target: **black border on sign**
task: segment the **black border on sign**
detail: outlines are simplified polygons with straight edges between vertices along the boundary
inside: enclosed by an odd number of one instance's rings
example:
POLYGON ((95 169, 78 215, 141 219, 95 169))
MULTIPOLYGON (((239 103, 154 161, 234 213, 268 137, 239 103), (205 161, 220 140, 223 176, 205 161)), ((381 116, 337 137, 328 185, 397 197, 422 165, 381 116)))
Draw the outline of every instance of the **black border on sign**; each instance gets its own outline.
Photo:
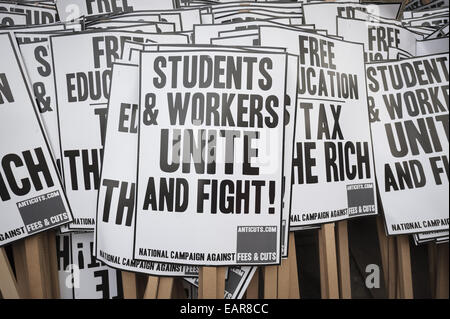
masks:
MULTIPOLYGON (((249 278, 252 271, 254 276, 255 274, 255 273, 258 268, 259 267, 253 266, 248 266, 250 269, 247 273, 243 279, 241 279, 240 284, 237 290, 237 293, 235 290, 235 298, 231 299, 234 300, 239 300, 238 296, 241 294, 242 290, 244 290, 244 287, 247 281, 249 278)), ((239 266, 240 268, 244 267, 248 267, 246 266, 239 266)), ((250 280, 253 279, 253 276, 252 277, 250 280)), ((230 271, 230 269, 227 270, 230 271)))
MULTIPOLYGON (((279 240, 279 252, 277 258, 277 263, 265 264, 247 264, 244 266, 256 266, 277 265, 281 265, 282 255, 281 239, 282 219, 283 197, 281 196, 279 212, 280 218, 277 240, 279 240)), ((138 155, 136 187, 136 209, 138 206, 138 196, 139 174, 140 150, 141 113, 140 111, 141 105, 139 101, 139 105, 138 140, 138 155)), ((284 110, 283 115, 283 123, 282 127, 283 133, 282 151, 281 180, 282 182, 284 175, 284 149, 285 139, 284 110)), ((206 267, 235 266, 242 266, 235 263, 233 264, 186 264, 190 266, 206 267)), ((147 52, 147 54, 162 53, 180 53, 193 52, 198 53, 203 50, 189 50, 177 51, 167 51, 147 52)), ((140 71, 139 96, 141 96, 142 90, 141 76, 142 76, 142 52, 141 52, 139 61, 140 71)), ((135 249, 136 251, 136 225, 135 227, 133 250, 133 258, 136 260, 144 260, 142 259, 136 258, 135 249)), ((285 68, 287 72, 287 54, 285 53, 270 52, 269 54, 285 56, 285 68)), ((232 53, 240 53, 235 51, 219 50, 215 52, 232 53)), ((258 51, 253 52, 249 50, 241 53, 249 53, 264 54, 264 52, 258 51)), ((284 98, 286 95, 286 81, 285 79, 284 92, 284 98)), ((136 211, 135 226, 137 223, 137 213, 136 211)), ((153 261, 164 263, 164 261, 153 261)), ((209 53, 206 49, 204 52, 209 53)), ((181 263, 173 263, 176 264, 185 264, 181 263)), ((285 104, 283 103, 284 108, 285 108, 285 104)))
POLYGON ((68 210, 67 212, 71 221, 56 224, 49 228, 43 229, 32 234, 28 234, 27 236, 23 236, 15 240, 4 243, 0 243, 0 247, 31 236, 40 233, 56 228, 60 226, 65 225, 73 221, 73 216, 71 207, 67 197, 53 156, 52 155, 51 149, 36 106, 34 100, 34 96, 31 92, 29 87, 29 83, 24 71, 24 67, 18 54, 16 45, 12 38, 11 33, 7 32, 0 32, 0 36, 7 35, 13 52, 15 57, 17 66, 23 79, 24 85, 32 108, 34 112, 35 118, 38 123, 42 139, 45 143, 44 146, 49 155, 50 160, 46 158, 46 163, 50 162, 50 164, 56 174, 55 186, 60 188, 60 194, 62 198, 65 205, 67 206, 68 210))

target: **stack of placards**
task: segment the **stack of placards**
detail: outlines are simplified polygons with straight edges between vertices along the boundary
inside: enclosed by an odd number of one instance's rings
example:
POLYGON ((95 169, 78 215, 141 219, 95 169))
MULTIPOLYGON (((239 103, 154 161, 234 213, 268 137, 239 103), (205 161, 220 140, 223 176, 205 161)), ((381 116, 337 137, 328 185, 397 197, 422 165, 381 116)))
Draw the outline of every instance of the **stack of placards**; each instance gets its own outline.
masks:
POLYGON ((0 0, 0 211, 0 246, 52 228, 61 227, 57 240, 62 297, 69 298, 118 298, 122 297, 120 271, 156 276, 182 277, 198 287, 199 266, 229 266, 224 298, 242 298, 258 266, 279 265, 288 255, 289 232, 318 228, 323 224, 384 213, 387 235, 413 234, 416 243, 448 241, 449 204, 448 123, 448 1, 436 0, 423 7, 413 0, 402 13, 400 3, 360 3, 356 1, 256 1, 122 0, 50 0, 21 3, 0 0))

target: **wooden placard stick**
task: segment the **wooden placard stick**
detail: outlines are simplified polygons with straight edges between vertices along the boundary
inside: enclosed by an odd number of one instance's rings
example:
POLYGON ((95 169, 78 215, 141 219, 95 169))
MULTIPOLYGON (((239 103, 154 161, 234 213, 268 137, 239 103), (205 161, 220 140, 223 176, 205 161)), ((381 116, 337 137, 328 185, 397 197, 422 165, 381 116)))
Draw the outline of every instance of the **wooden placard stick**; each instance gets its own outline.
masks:
POLYGON ((321 284, 325 290, 325 293, 323 294, 323 298, 330 299, 339 299, 339 283, 338 279, 337 258, 336 250, 335 229, 335 224, 323 224, 319 232, 319 246, 322 251, 320 254, 322 266, 320 270, 325 272, 321 272, 321 284))
MULTIPOLYGON (((13 244, 13 249, 14 261, 17 277, 17 282, 22 298, 42 299, 47 298, 55 298, 59 297, 59 281, 56 279, 56 285, 53 284, 50 266, 50 251, 47 233, 41 233, 17 242, 13 244)), ((57 266, 55 263, 55 273, 53 276, 58 277, 57 266)), ((56 243, 54 249, 54 256, 56 264, 56 243)))
POLYGON ((278 299, 278 266, 267 266, 265 267, 264 268, 264 299, 278 299))
POLYGON ((60 290, 58 268, 58 264, 56 242, 56 230, 50 230, 45 233, 47 237, 46 245, 45 249, 44 249, 48 257, 47 262, 48 262, 49 276, 48 280, 50 280, 50 285, 51 289, 49 297, 53 299, 60 299, 60 290))
POLYGON ((351 299, 352 297, 351 287, 350 266, 349 246, 348 241, 348 222, 345 220, 337 223, 336 235, 337 239, 338 258, 339 276, 340 298, 343 299, 351 299))
POLYGON ((9 299, 20 299, 19 288, 17 282, 5 251, 4 248, 0 248, 0 290, 2 298, 9 299))
POLYGON ((21 240, 16 242, 12 246, 13 250, 14 264, 18 288, 20 292, 21 298, 28 299, 30 298, 29 293, 29 285, 27 265, 26 261, 25 246, 25 240, 21 240))
POLYGON ((122 282, 124 299, 138 299, 138 295, 137 280, 136 274, 130 272, 122 271, 121 274, 122 278, 122 282))
POLYGON ((291 281, 290 274, 290 270, 291 264, 289 260, 290 259, 282 259, 282 262, 280 266, 278 266, 277 294, 277 298, 280 299, 289 299, 290 291, 290 279, 291 281))
POLYGON ((149 276, 148 279, 147 286, 144 295, 144 299, 155 299, 157 298, 159 282, 160 282, 160 278, 155 276, 149 276))
POLYGON ((199 276, 199 299, 224 299, 225 293, 225 280, 227 268, 225 267, 200 267, 199 276))
POLYGON ((278 299, 300 299, 300 294, 298 278, 297 261, 295 242, 295 234, 291 232, 289 235, 289 251, 288 258, 282 261, 281 265, 278 269, 278 299))
POLYGON ((430 288, 432 296, 432 298, 436 298, 436 278, 437 262, 436 264, 437 258, 437 246, 435 242, 432 242, 428 244, 428 260, 429 276, 430 288))
POLYGON ((449 243, 445 244, 441 244, 437 245, 436 276, 436 282, 435 286, 436 288, 435 299, 449 299, 449 243))
POLYGON ((255 272, 255 273, 247 289, 246 294, 246 299, 259 299, 259 278, 260 268, 258 268, 255 272))
POLYGON ((50 269, 52 284, 53 298, 57 299, 61 299, 60 290, 59 280, 58 265, 58 261, 56 241, 56 237, 57 233, 56 230, 51 230, 48 234, 48 239, 49 255, 50 269))
POLYGON ((397 261, 397 249, 395 239, 390 237, 386 237, 388 245, 388 260, 387 258, 388 266, 387 271, 388 279, 387 290, 389 299, 397 299, 397 292, 396 294, 397 289, 398 275, 397 277, 398 272, 397 261))
POLYGON ((406 235, 397 236, 397 243, 398 265, 398 272, 400 288, 400 298, 405 299, 413 299, 413 291, 412 278, 411 261, 410 250, 409 237, 406 235))
POLYGON ((289 236, 289 255, 288 259, 290 263, 290 285, 289 298, 292 299, 300 299, 300 290, 298 273, 297 258, 296 248, 295 235, 292 231, 289 236))
POLYGON ((377 232, 379 245, 381 256, 383 274, 385 283, 385 287, 387 288, 389 284, 389 277, 388 273, 389 263, 389 242, 388 238, 385 233, 383 217, 380 215, 378 216, 377 217, 377 232))

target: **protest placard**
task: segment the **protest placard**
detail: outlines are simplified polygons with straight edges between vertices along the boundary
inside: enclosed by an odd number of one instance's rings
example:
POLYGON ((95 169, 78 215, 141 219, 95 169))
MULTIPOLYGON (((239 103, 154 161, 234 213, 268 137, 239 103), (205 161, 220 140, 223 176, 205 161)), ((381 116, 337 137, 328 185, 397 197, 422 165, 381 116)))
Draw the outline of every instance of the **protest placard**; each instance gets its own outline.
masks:
POLYGON ((70 21, 83 16, 92 16, 110 13, 129 12, 141 10, 156 10, 173 9, 175 8, 173 0, 160 0, 156 1, 138 0, 61 0, 57 0, 56 4, 61 21, 70 21))
POLYGON ((135 244, 135 259, 198 265, 276 264, 280 263, 283 156, 275 157, 269 154, 284 154, 284 108, 287 55, 274 53, 208 52, 184 52, 181 58, 180 52, 141 52, 141 91, 139 133, 137 208, 135 244))
POLYGON ((327 30, 330 35, 338 35, 336 28, 336 21, 335 17, 339 17, 353 19, 355 16, 355 11, 360 10, 382 17, 390 19, 394 19, 398 16, 401 5, 400 3, 361 4, 334 2, 317 2, 313 3, 308 3, 303 5, 304 24, 314 24, 317 29, 322 29, 327 30), (322 17, 328 17, 325 19, 322 17))
POLYGON ((111 89, 111 94, 108 104, 108 120, 106 132, 106 140, 98 200, 96 233, 95 237, 97 258, 112 267, 127 271, 144 273, 149 275, 168 276, 198 276, 198 268, 172 264, 164 264, 135 260, 133 258, 134 221, 135 209, 136 176, 138 137, 137 133, 139 94, 139 66, 130 64, 116 63, 113 67, 111 89), (127 83, 126 87, 122 83, 127 83))
POLYGON ((293 159, 293 184, 292 193, 294 194, 291 207, 291 227, 295 227, 333 222, 353 217, 372 215, 377 213, 375 194, 375 180, 368 112, 362 45, 334 39, 308 32, 287 29, 280 27, 260 26, 260 41, 263 46, 269 43, 273 46, 286 48, 289 53, 298 54, 300 58, 298 98, 298 108, 293 159), (326 200, 316 201, 326 195, 326 200))
POLYGON ((100 181, 100 173, 105 135, 107 110, 107 103, 109 96, 112 63, 121 56, 122 46, 125 40, 134 40, 142 43, 165 41, 179 43, 184 43, 188 42, 187 36, 174 34, 167 35, 159 34, 138 33, 119 31, 95 31, 50 37, 52 53, 60 138, 61 156, 61 163, 67 195, 72 203, 75 222, 69 225, 71 230, 93 230, 95 225, 95 216, 97 200, 97 193, 100 181), (73 63, 65 63, 68 59, 73 63), (85 48, 80 52, 79 47, 85 48))
POLYGON ((122 299, 122 284, 119 272, 107 266, 95 258, 93 254, 94 250, 93 233, 72 233, 70 234, 61 234, 56 237, 57 245, 57 252, 58 272, 60 288, 60 294, 62 299, 122 299))
POLYGON ((434 231, 448 230, 449 211, 448 184, 448 60, 447 53, 403 60, 396 62, 367 64, 369 103, 377 180, 385 217, 388 234, 394 235, 434 231))
POLYGON ((34 94, 39 111, 42 120, 51 146, 51 150, 59 169, 60 159, 60 149, 55 90, 53 77, 52 60, 48 39, 48 36, 41 35, 39 40, 43 41, 19 44, 19 46, 26 70, 31 82, 34 94))
POLYGON ((388 60, 389 47, 400 49, 407 52, 412 55, 416 55, 416 40, 423 40, 423 35, 411 31, 403 27, 392 24, 342 18, 337 18, 337 32, 339 36, 342 36, 345 40, 364 44, 365 58, 365 62, 379 61, 388 60))

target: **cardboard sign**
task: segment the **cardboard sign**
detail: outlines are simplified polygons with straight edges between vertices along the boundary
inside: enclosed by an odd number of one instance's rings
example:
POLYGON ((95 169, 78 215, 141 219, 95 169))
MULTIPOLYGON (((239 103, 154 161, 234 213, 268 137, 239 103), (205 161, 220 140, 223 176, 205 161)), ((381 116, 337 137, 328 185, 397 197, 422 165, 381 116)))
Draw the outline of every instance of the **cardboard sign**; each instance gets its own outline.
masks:
POLYGON ((57 99, 61 149, 62 167, 66 191, 73 208, 74 221, 69 228, 73 230, 93 230, 95 225, 95 216, 105 135, 107 110, 107 103, 109 96, 112 63, 121 56, 122 46, 125 40, 134 40, 142 43, 164 41, 179 43, 187 43, 187 37, 183 35, 172 35, 137 33, 114 31, 99 31, 57 36, 51 38, 57 99))
POLYGON ((276 27, 262 26, 260 30, 260 44, 286 48, 288 52, 299 55, 300 59, 297 118, 292 172, 293 178, 291 217, 291 227, 295 227, 333 222, 353 217, 358 217, 377 214, 375 195, 375 179, 367 104, 363 49, 361 44, 351 43, 305 32, 276 27))
POLYGON ((367 71, 369 98, 369 111, 371 115, 371 125, 378 186, 383 206, 388 235, 393 235, 448 230, 449 210, 448 154, 449 150, 448 137, 448 93, 448 54, 441 54, 409 59, 396 62, 368 64, 367 71))
POLYGON ((249 265, 276 264, 280 263, 283 156, 271 156, 271 154, 284 154, 284 128, 287 55, 272 53, 223 52, 196 51, 188 52, 141 52, 141 86, 136 230, 135 241, 135 259, 196 265, 249 265))
POLYGON ((178 31, 192 31, 195 25, 205 23, 204 16, 201 14, 200 9, 191 8, 193 9, 186 8, 181 10, 160 10, 156 11, 152 10, 128 13, 120 16, 112 17, 110 19, 143 19, 147 21, 149 15, 159 15, 159 21, 165 21, 174 23, 178 31))
POLYGON ((1 216, 0 221, 0 247, 14 241, 67 223, 72 220, 72 215, 57 172, 37 109, 34 104, 34 98, 30 90, 18 49, 10 34, 3 32, 0 36, 0 104, 0 205, 1 216))
MULTIPOLYGON (((292 55, 288 55, 288 63, 286 89, 285 108, 285 141, 284 172, 283 198, 282 221, 282 257, 287 259, 288 253, 289 234, 290 224, 290 216, 292 196, 291 192, 292 188, 290 169, 292 166, 293 142, 297 112, 296 104, 297 100, 298 68, 298 60, 296 56, 292 55)), ((134 43, 128 41, 124 43, 123 55, 130 61, 134 61, 139 64, 139 53, 144 50, 153 51, 174 51, 185 50, 189 51, 196 50, 220 51, 224 48, 204 45, 152 45, 154 44, 145 45, 134 43)), ((259 51, 284 52, 283 48, 244 47, 230 47, 226 50, 233 51, 259 51)))
POLYGON ((449 235, 449 231, 438 231, 436 232, 428 232, 416 234, 414 235, 414 239, 416 243, 416 245, 427 243, 435 241, 446 240, 448 241, 449 235))
POLYGON ((57 236, 56 241, 59 279, 61 298, 64 299, 119 299, 123 298, 121 273, 107 266, 95 258, 93 254, 94 250, 93 233, 71 233, 57 236))
MULTIPOLYGON (((274 21, 264 20, 265 21, 257 20, 257 21, 229 23, 221 25, 210 24, 208 25, 198 25, 194 26, 194 44, 210 44, 211 39, 219 37, 219 32, 229 30, 237 30, 250 29, 257 30, 258 26, 269 25, 274 25, 278 24, 274 21)), ((276 21, 282 23, 289 24, 289 18, 283 18, 276 21)))
POLYGON ((134 260, 133 251, 136 180, 138 137, 137 131, 138 119, 139 89, 139 67, 135 65, 116 63, 113 67, 111 90, 111 94, 108 105, 108 119, 101 180, 98 199, 96 235, 96 255, 98 259, 115 268, 127 271, 144 273, 149 275, 168 276, 198 276, 198 268, 172 264, 163 264, 134 260))
POLYGON ((449 40, 448 36, 443 38, 438 38, 419 41, 417 41, 416 46, 416 51, 418 56, 423 56, 433 54, 444 53, 448 53, 449 51, 449 40))
POLYGON ((416 27, 432 27, 436 28, 445 25, 449 23, 449 17, 448 13, 444 14, 440 14, 431 16, 427 16, 420 18, 406 19, 402 20, 402 24, 405 26, 416 27))
POLYGON ((357 10, 361 10, 372 14, 378 16, 391 19, 395 19, 399 12, 401 5, 400 3, 386 4, 364 4, 346 3, 324 2, 318 2, 314 3, 303 4, 304 24, 314 24, 317 29, 322 29, 327 30, 330 35, 338 35, 336 27, 336 21, 335 17, 348 18, 354 18, 355 12, 357 10))
POLYGON ((129 12, 143 10, 158 10, 173 9, 175 8, 173 0, 159 0, 155 1, 141 0, 57 0, 56 3, 58 11, 61 21, 70 21, 83 16, 92 16, 110 13, 129 12))
POLYGON ((410 11, 415 11, 417 12, 446 7, 448 8, 449 4, 449 0, 436 0, 432 1, 427 4, 423 5, 421 0, 413 0, 415 1, 410 1, 405 7, 405 12, 410 11))
POLYGON ((345 40, 364 44, 366 62, 383 61, 387 60, 388 58, 389 47, 397 48, 407 52, 412 55, 416 55, 416 41, 424 39, 422 35, 412 32, 405 28, 391 24, 341 18, 337 18, 337 27, 338 35, 343 37, 345 40))
POLYGON ((26 15, 23 13, 17 13, 0 11, 0 27, 4 26, 25 25, 26 23, 26 15))

